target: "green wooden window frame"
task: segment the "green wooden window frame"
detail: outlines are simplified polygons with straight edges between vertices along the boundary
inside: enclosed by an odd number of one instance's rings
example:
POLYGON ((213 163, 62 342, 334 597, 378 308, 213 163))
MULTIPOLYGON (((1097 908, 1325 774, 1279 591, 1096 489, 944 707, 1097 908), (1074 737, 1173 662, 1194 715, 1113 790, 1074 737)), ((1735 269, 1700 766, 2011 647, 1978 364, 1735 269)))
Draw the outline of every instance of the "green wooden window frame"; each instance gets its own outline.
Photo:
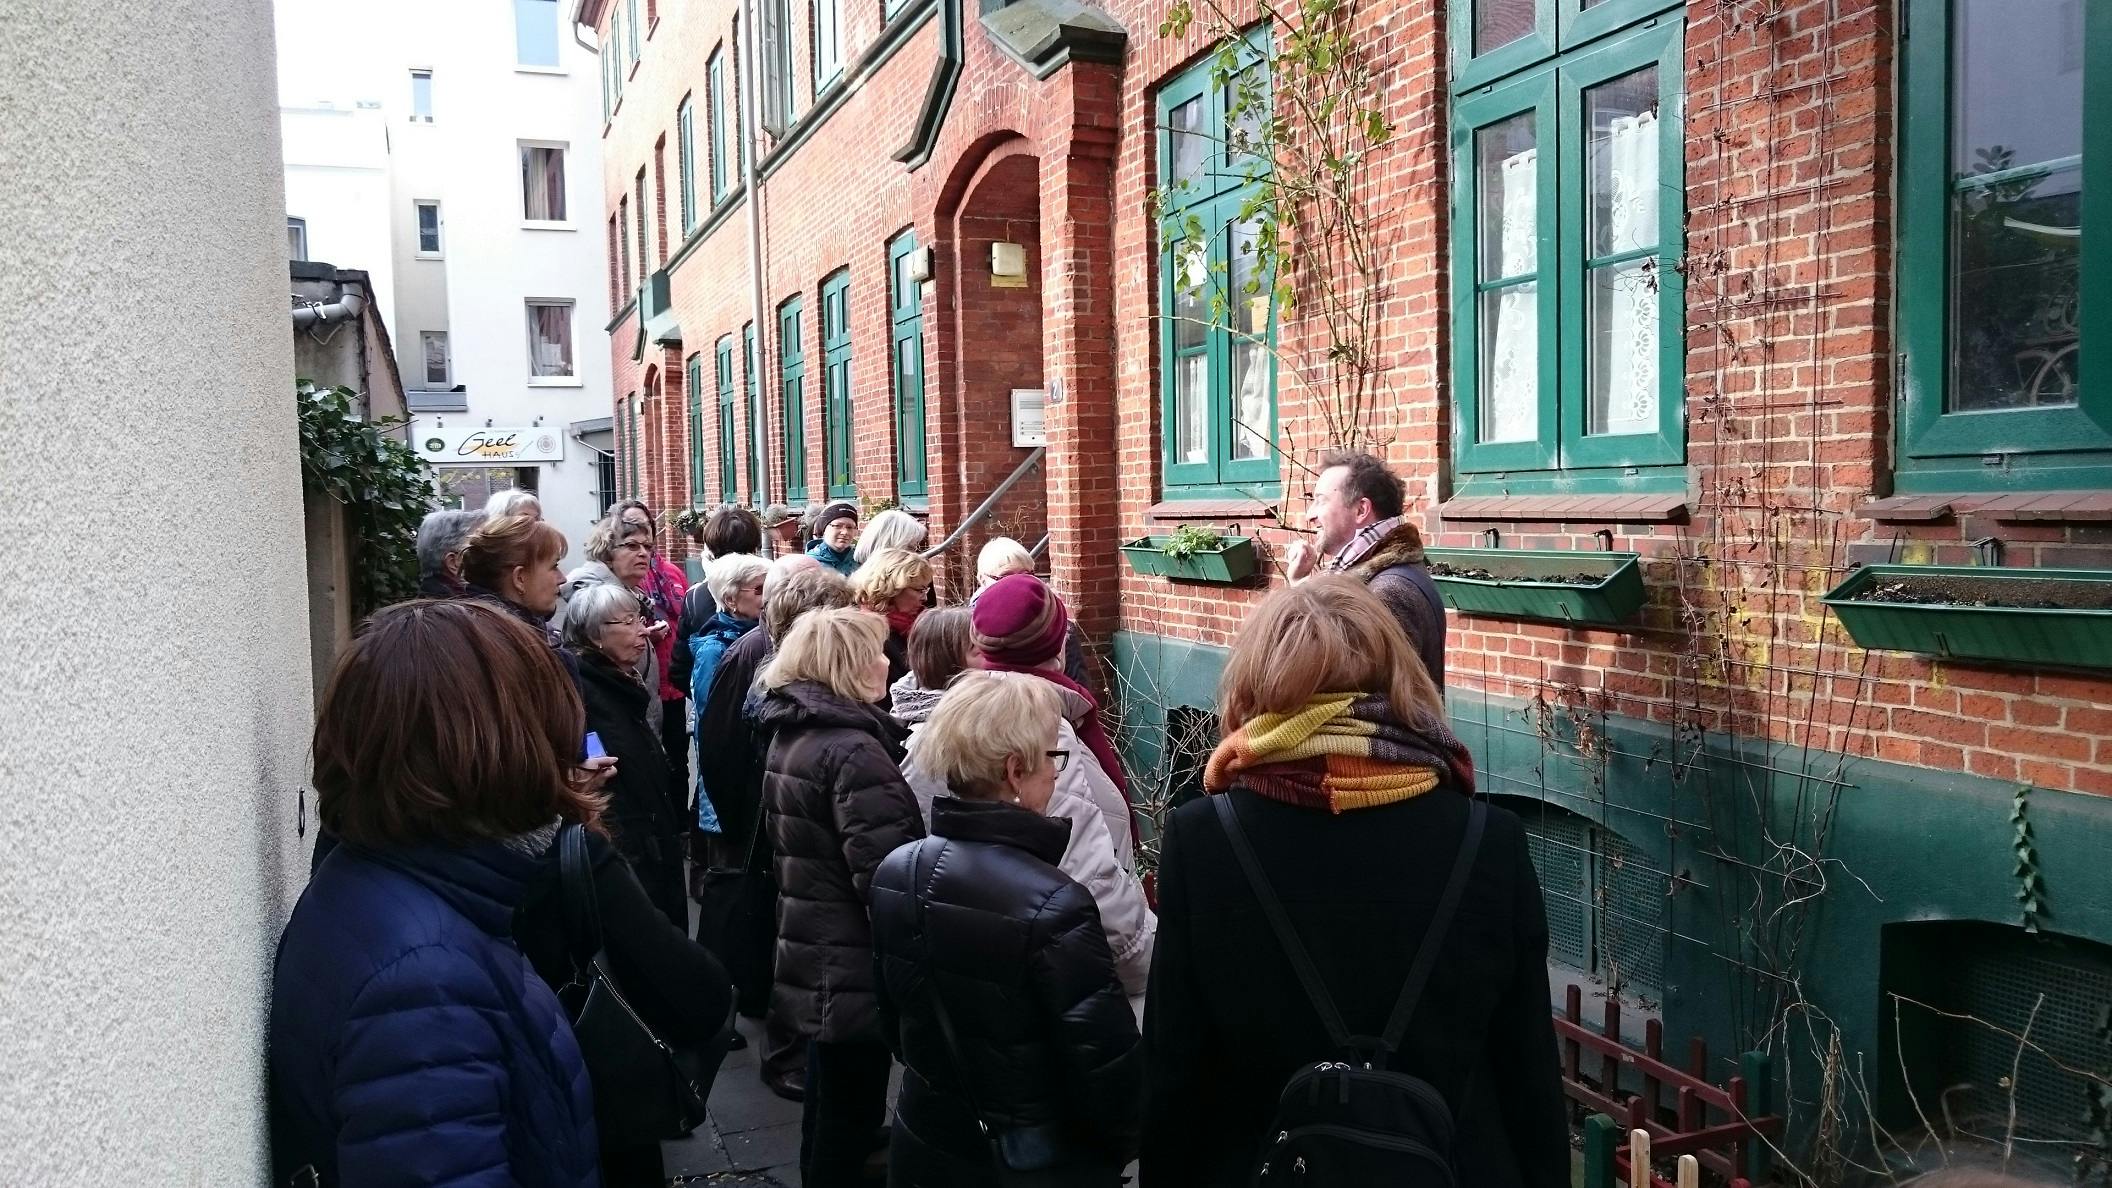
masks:
POLYGON ((907 275, 918 246, 914 230, 907 230, 890 241, 887 248, 890 316, 890 368, 894 399, 896 492, 898 500, 914 504, 929 499, 925 427, 925 398, 920 284, 907 275))
POLYGON ((756 330, 753 321, 743 325, 743 359, 746 420, 749 427, 746 472, 749 504, 759 510, 765 505, 767 493, 763 480, 761 403, 758 383, 756 330))
POLYGON ((707 498, 706 463, 707 449, 704 431, 704 394, 701 352, 691 354, 686 361, 685 374, 689 437, 690 506, 703 507, 707 498))
POLYGON ((627 0, 628 21, 630 30, 628 53, 629 62, 634 65, 641 59, 643 32, 639 17, 639 0, 627 0))
POLYGON ((843 71, 841 0, 810 0, 810 49, 813 93, 818 96, 842 77, 843 71))
POLYGON ((715 343, 715 355, 717 406, 716 432, 720 502, 731 503, 737 499, 736 418, 734 387, 733 338, 728 334, 715 343))
POLYGON ((728 124, 727 115, 728 94, 726 84, 724 53, 715 48, 708 61, 707 72, 708 102, 708 146, 711 162, 710 171, 711 197, 714 208, 724 199, 730 187, 726 138, 728 124))
POLYGON ((782 455, 785 473, 785 489, 787 502, 803 502, 808 499, 804 431, 803 297, 794 297, 783 303, 778 310, 779 330, 782 455))
POLYGON ((2104 357, 2081 349, 2073 364, 2077 401, 2074 405, 1980 411, 1948 411, 1954 397, 1949 313, 1952 297, 1952 195, 2003 183, 2023 184, 2079 164, 2082 196, 2077 342, 2112 349, 2112 222, 2101 215, 2112 192, 2112 5, 2084 4, 2082 161, 2071 158, 1964 176, 1954 173, 1950 146, 1956 90, 1952 70, 1952 5, 1950 0, 1913 0, 1903 6, 1899 182, 1898 327, 1901 384, 1895 486, 1901 493, 2112 487, 2112 383, 2094 378, 2112 371, 2092 365, 2104 357))
POLYGON ((686 95, 678 107, 678 163, 680 190, 681 226, 685 237, 695 228, 697 211, 696 196, 696 157, 692 97, 686 95))
MULTIPOLYGON (((1454 460, 1459 492, 1683 490, 1686 437, 1684 319, 1684 169, 1682 25, 1668 14, 1456 98, 1452 120, 1452 243, 1454 460), (1604 83, 1652 66, 1656 69, 1658 202, 1655 244, 1603 254, 1593 251, 1587 188, 1587 92, 1604 83), (1595 273, 1622 266, 1639 269, 1656 290, 1656 428, 1632 433, 1588 434, 1591 289, 1595 273), (1533 438, 1482 441, 1482 300, 1529 283, 1534 285, 1537 397, 1533 438), (1532 269, 1510 276, 1483 275, 1480 132, 1521 116, 1530 116, 1533 130, 1534 260, 1532 269)), ((1635 16, 1642 6, 1610 0, 1565 24, 1556 10, 1554 27, 1599 35, 1610 18, 1601 8, 1635 16)), ((1472 14, 1464 4, 1454 11, 1455 32, 1472 14)))
POLYGON ((853 454, 854 426, 851 390, 852 341, 849 314, 849 270, 844 268, 823 281, 821 288, 823 317, 824 387, 822 403, 826 489, 829 498, 856 498, 853 454))
MULTIPOLYGON (((1226 66, 1215 53, 1162 86, 1157 97, 1157 165, 1163 196, 1160 224, 1160 393, 1162 496, 1169 499, 1226 496, 1270 497, 1281 493, 1277 440, 1276 314, 1273 275, 1255 275, 1252 286, 1232 284, 1237 255, 1243 255, 1234 228, 1253 221, 1271 163, 1265 156, 1231 151, 1232 138, 1241 122, 1267 114, 1242 109, 1234 79, 1226 77, 1226 66), (1258 340, 1266 387, 1267 425, 1236 423, 1233 365, 1238 345, 1258 340), (1199 358, 1204 368, 1202 457, 1183 457, 1178 390, 1181 371, 1199 358), (1232 329, 1231 312, 1241 300, 1267 302, 1259 333, 1251 337, 1232 329), (1191 132, 1203 145, 1194 178, 1180 178, 1176 168, 1178 137, 1191 132), (1250 430, 1264 439, 1260 457, 1234 457, 1235 438, 1250 430), (1176 116, 1196 103, 1193 125, 1177 130, 1176 116), (1182 333, 1198 321, 1209 323, 1199 335, 1182 333), (1191 310, 1180 312, 1186 296, 1191 310)), ((1265 69, 1268 31, 1265 27, 1252 31, 1234 52, 1237 71, 1265 69)))

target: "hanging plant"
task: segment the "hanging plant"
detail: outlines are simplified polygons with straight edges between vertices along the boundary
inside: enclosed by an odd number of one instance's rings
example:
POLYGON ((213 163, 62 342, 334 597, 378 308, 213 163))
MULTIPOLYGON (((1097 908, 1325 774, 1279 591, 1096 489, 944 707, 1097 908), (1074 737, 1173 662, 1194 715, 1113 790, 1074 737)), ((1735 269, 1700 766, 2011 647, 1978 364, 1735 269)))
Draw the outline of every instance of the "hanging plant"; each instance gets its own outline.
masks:
POLYGON ((436 501, 428 463, 391 432, 406 421, 391 417, 370 421, 357 414, 357 393, 346 387, 319 388, 304 378, 296 384, 304 486, 345 506, 347 535, 353 546, 354 612, 356 617, 417 594, 419 571, 415 546, 418 526, 436 501))

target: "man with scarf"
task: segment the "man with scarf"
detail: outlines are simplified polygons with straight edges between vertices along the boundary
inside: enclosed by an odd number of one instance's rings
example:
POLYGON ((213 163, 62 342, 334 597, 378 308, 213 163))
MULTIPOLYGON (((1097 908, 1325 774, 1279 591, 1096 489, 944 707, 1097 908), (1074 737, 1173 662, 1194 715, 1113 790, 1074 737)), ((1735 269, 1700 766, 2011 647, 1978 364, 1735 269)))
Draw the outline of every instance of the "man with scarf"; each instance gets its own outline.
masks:
POLYGON ((980 591, 973 603, 971 623, 978 664, 985 669, 1028 674, 1055 684, 1064 697, 1066 722, 1106 778, 1106 785, 1093 789, 1117 849, 1117 859, 1125 869, 1134 869, 1134 851, 1140 837, 1120 760, 1100 721, 1098 700, 1085 687, 1063 673, 1063 654, 1070 617, 1060 597, 1037 577, 1022 573, 1004 577, 980 591))
POLYGON ((1309 499, 1307 518, 1316 530, 1316 541, 1291 545, 1287 577, 1296 584, 1318 571, 1344 573, 1365 583, 1387 608, 1407 636, 1441 695, 1444 689, 1446 618, 1439 592, 1427 569, 1419 529, 1404 517, 1405 483, 1378 458, 1365 452, 1330 451, 1322 455, 1318 477, 1309 499))

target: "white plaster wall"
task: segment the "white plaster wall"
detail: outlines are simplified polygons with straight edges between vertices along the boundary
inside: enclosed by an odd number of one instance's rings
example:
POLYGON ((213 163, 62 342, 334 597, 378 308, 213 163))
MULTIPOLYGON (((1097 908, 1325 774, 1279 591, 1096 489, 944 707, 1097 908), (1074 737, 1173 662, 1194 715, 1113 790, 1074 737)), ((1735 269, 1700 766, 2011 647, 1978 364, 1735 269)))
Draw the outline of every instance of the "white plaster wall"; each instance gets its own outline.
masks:
MULTIPOLYGON (((397 326, 397 277, 390 236, 389 144, 380 111, 359 108, 349 103, 288 108, 281 113, 287 215, 307 220, 308 259, 369 272, 380 316, 394 337, 397 326)), ((400 358, 416 356, 415 336, 408 348, 400 348, 400 358)), ((415 373, 405 372, 407 384, 415 373)))
POLYGON ((264 0, 170 0, 120 6, 91 0, 7 0, 0 13, 0 393, 0 789, 0 1148, 6 1185, 253 1185, 265 1182, 264 1048, 269 970, 277 934, 306 867, 293 831, 311 711, 277 112, 271 86, 272 14, 264 0))
POLYGON ((295 106, 326 95, 342 106, 362 99, 378 102, 389 139, 391 238, 399 317, 389 322, 408 387, 423 387, 418 331, 449 331, 453 382, 466 386, 467 413, 423 414, 446 425, 555 426, 565 441, 565 460, 539 465, 544 515, 569 538, 568 568, 583 561, 581 545, 598 512, 598 456, 564 432, 572 422, 608 416, 612 405, 607 335, 606 259, 601 203, 599 58, 573 38, 569 0, 557 4, 559 64, 555 69, 517 66, 512 0, 366 0, 354 22, 341 6, 310 0, 278 0, 281 103, 295 106), (575 385, 529 385, 525 301, 529 298, 572 298, 575 385), (570 230, 529 229, 522 225, 520 141, 565 143, 570 230), (442 202, 444 261, 416 260, 412 203, 417 198, 442 202), (411 69, 433 70, 433 123, 409 120, 411 69))

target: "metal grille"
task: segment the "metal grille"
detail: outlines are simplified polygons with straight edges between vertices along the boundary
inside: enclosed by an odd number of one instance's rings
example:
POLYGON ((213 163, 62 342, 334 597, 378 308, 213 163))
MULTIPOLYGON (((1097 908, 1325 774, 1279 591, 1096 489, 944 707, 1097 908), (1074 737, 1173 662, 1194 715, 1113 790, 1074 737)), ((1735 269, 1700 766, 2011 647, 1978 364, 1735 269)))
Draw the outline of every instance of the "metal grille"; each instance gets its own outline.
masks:
POLYGON ((1525 811, 1529 851, 1542 888, 1549 928, 1549 952, 1551 959, 1589 973, 1593 968, 1589 923, 1591 902, 1587 857, 1591 854, 1589 825, 1580 817, 1547 808, 1525 811))
POLYGON ((1658 989, 1662 984, 1662 958, 1665 932, 1663 918, 1667 887, 1664 877, 1651 868, 1645 856, 1612 831, 1598 831, 1604 843, 1601 856, 1602 888, 1600 947, 1604 976, 1622 987, 1658 989))
POLYGON ((1963 963, 1958 994, 1959 1010, 2011 1033, 2024 1034, 2046 1054, 2021 1048, 2015 1039, 1971 1022, 1960 1021, 1955 1030, 1958 1079, 1973 1086, 1963 1093, 1981 1122, 1976 1131, 1991 1128, 1998 1137, 2007 1124, 2009 1090, 2004 1086, 2014 1064, 2018 1134, 2043 1139, 2078 1139, 2088 1131, 2087 1080, 2059 1068, 2054 1061, 2079 1069, 2112 1071, 2112 1045, 2103 1034, 2112 1006, 2112 955, 2019 934, 2015 938, 1974 946, 1963 963))

